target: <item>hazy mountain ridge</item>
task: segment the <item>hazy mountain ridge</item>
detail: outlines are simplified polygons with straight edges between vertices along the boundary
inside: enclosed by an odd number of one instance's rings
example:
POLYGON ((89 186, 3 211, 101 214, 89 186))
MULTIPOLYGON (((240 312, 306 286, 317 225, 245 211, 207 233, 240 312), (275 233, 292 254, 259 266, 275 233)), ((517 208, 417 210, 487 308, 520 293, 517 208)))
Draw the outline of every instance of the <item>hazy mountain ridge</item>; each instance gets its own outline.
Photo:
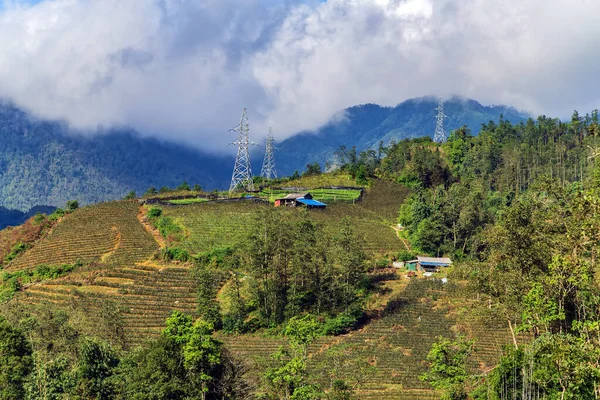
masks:
POLYGON ((150 186, 173 186, 185 180, 193 184, 198 182, 206 187, 220 187, 225 185, 230 175, 229 170, 234 158, 212 155, 180 145, 142 137, 130 130, 112 130, 100 135, 88 136, 73 134, 64 124, 33 119, 26 113, 12 106, 2 105, 0 112, 0 205, 11 209, 26 210, 35 205, 42 204, 61 206, 69 199, 77 199, 83 204, 100 202, 122 197, 130 191, 143 192, 150 186))
MULTIPOLYGON (((355 146, 360 151, 371 148, 376 148, 381 140, 386 144, 404 139, 434 135, 435 129, 438 99, 433 97, 423 97, 402 102, 395 107, 386 107, 370 104, 352 107, 345 110, 345 118, 338 122, 330 123, 315 131, 300 133, 280 143, 277 162, 282 172, 289 173, 296 169, 302 170, 307 163, 316 162, 323 163, 331 158, 336 150, 342 145, 349 147, 355 146)), ((526 120, 530 116, 511 107, 503 106, 484 106, 476 101, 458 97, 454 97, 444 103, 446 118, 446 128, 448 132, 467 124, 474 134, 478 133, 482 124, 491 121, 498 121, 500 116, 514 123, 526 120)))

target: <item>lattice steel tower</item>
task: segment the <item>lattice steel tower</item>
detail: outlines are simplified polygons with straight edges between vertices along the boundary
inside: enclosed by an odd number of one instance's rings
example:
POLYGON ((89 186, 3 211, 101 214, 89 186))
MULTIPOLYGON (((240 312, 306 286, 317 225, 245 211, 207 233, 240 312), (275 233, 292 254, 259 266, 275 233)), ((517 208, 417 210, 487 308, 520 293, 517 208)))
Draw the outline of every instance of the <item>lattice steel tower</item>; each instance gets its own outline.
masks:
POLYGON ((249 126, 246 108, 244 108, 239 125, 231 130, 238 132, 238 137, 237 141, 230 143, 238 146, 238 150, 229 191, 230 193, 238 189, 254 190, 249 152, 249 145, 256 145, 249 140, 249 126))
POLYGON ((447 138, 447 134, 444 125, 444 121, 447 117, 444 113, 444 104, 442 99, 440 98, 438 106, 436 109, 438 112, 436 119, 437 119, 436 128, 434 138, 434 142, 438 142, 441 143, 446 142, 447 138))
POLYGON ((277 177, 274 155, 274 140, 272 130, 273 129, 269 128, 269 133, 266 139, 266 146, 265 155, 262 167, 260 176, 269 179, 276 179, 277 177))

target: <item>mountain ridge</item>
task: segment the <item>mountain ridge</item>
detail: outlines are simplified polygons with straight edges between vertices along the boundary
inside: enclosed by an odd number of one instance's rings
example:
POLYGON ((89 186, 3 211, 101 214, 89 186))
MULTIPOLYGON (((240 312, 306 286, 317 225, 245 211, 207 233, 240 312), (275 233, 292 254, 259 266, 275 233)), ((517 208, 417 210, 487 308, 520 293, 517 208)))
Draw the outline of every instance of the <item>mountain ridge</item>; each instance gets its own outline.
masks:
MULTIPOLYGON (((386 145, 392 141, 427 136, 433 137, 436 121, 438 98, 426 96, 404 101, 393 107, 387 107, 369 103, 346 109, 344 118, 338 122, 329 123, 314 131, 305 131, 280 142, 278 154, 285 156, 280 164, 281 170, 287 173, 296 169, 302 169, 306 164, 317 162, 322 164, 331 159, 335 151, 342 145, 349 147, 356 146, 358 151, 376 148, 381 140, 386 145), (304 149, 310 147, 320 147, 321 152, 302 156, 307 153, 304 149), (350 145, 336 138, 352 137, 358 140, 350 145), (362 119, 368 117, 368 122, 362 119), (363 129, 356 129, 357 125, 363 129)), ((490 121, 498 121, 501 115, 507 120, 517 123, 525 120, 531 116, 512 107, 495 105, 485 106, 475 100, 454 96, 445 102, 445 113, 449 116, 445 126, 448 132, 466 125, 471 129, 472 133, 477 134, 481 125, 490 121)))

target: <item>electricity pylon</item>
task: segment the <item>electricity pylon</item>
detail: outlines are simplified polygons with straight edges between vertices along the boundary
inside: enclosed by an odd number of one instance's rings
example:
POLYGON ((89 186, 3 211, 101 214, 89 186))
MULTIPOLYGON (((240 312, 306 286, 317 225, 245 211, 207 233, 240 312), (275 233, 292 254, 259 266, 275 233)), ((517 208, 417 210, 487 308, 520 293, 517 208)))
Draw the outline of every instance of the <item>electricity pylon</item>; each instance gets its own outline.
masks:
POLYGON ((438 106, 436 109, 438 112, 437 117, 436 128, 434 136, 434 142, 438 142, 441 143, 446 142, 447 138, 447 134, 444 125, 444 121, 447 117, 444 113, 444 107, 443 100, 440 98, 438 106))
POLYGON ((269 133, 266 139, 266 146, 265 155, 262 167, 260 176, 266 179, 276 179, 277 177, 274 155, 274 148, 275 148, 273 144, 274 140, 272 130, 273 129, 269 128, 269 133))
POLYGON ((238 150, 229 191, 230 193, 238 189, 244 189, 248 191, 254 190, 249 152, 249 145, 256 145, 249 140, 249 124, 246 110, 244 107, 239 125, 231 130, 238 132, 238 137, 237 141, 230 143, 238 146, 238 150))

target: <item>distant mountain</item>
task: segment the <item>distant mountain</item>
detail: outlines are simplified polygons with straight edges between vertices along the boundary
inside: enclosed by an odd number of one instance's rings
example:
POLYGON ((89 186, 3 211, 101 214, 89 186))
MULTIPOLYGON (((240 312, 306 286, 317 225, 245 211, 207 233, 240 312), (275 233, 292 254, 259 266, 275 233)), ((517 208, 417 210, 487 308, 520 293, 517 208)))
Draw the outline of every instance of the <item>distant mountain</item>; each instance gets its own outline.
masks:
POLYGON ((62 207, 68 199, 77 199, 82 204, 94 203, 122 197, 132 190, 142 194, 149 186, 175 186, 186 180, 191 184, 197 183, 209 188, 226 186, 233 166, 233 158, 208 154, 185 146, 142 137, 130 130, 112 130, 101 135, 85 136, 70 133, 65 125, 57 122, 40 121, 12 106, 0 105, 0 206, 25 211, 35 205, 44 204, 62 207))
MULTIPOLYGON (((341 117, 313 132, 303 132, 293 136, 277 145, 276 163, 279 171, 283 174, 290 174, 295 170, 303 171, 308 163, 317 162, 322 163, 332 159, 333 153, 343 145, 349 148, 355 146, 360 151, 377 147, 381 140, 387 145, 393 140, 398 141, 403 139, 427 136, 433 136, 435 129, 438 99, 431 97, 406 100, 394 107, 384 107, 372 104, 356 106, 344 110, 341 117)), ((484 106, 473 100, 455 97, 444 103, 445 113, 448 117, 445 125, 448 132, 464 125, 468 126, 474 134, 478 133, 482 124, 491 121, 498 121, 500 116, 514 123, 526 120, 530 116, 513 108, 504 106, 484 106)))
MULTIPOLYGON (((120 198, 132 190, 141 195, 148 187, 175 186, 185 180, 191 184, 197 183, 208 189, 228 187, 234 161, 233 157, 210 154, 185 146, 142 137, 132 130, 112 130, 97 136, 85 136, 71 132, 65 124, 35 119, 18 108, 0 103, 0 207, 25 211, 38 204, 63 206, 67 200, 77 199, 82 205, 120 198)), ((313 132, 301 132, 280 143, 275 156, 279 175, 289 175, 295 170, 303 171, 307 163, 316 162, 325 163, 342 144, 348 147, 356 146, 359 151, 376 147, 382 139, 386 144, 394 140, 432 135, 434 131, 437 101, 434 97, 407 100, 393 108, 370 104, 357 106, 344 110, 331 122, 313 132)), ((529 117, 513 108, 501 106, 486 107, 473 100, 454 98, 444 103, 447 116, 446 127, 451 130, 467 124, 476 134, 481 124, 492 120, 497 121, 501 114, 512 122, 518 122, 529 117)), ((259 149, 253 155, 253 172, 259 175, 262 162, 262 153, 259 149)))
POLYGON ((34 206, 29 211, 25 212, 18 210, 14 210, 8 209, 4 207, 0 207, 0 230, 5 228, 8 226, 16 226, 20 225, 39 212, 48 215, 55 211, 57 207, 47 206, 34 206))

